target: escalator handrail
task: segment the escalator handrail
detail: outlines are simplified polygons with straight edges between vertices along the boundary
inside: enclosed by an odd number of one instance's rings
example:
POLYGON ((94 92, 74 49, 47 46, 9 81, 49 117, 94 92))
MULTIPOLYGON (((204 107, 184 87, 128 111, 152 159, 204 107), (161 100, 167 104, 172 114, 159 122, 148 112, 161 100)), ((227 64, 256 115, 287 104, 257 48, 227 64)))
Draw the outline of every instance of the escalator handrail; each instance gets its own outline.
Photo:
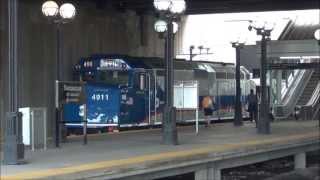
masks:
POLYGON ((289 98, 287 97, 291 94, 290 92, 290 88, 291 90, 293 85, 294 87, 297 81, 299 82, 305 72, 305 70, 300 70, 295 76, 291 75, 289 76, 288 81, 288 87, 281 91, 282 96, 281 99, 282 104, 284 103, 285 99, 289 98))
POLYGON ((311 97, 305 106, 308 106, 315 107, 313 106, 317 105, 318 101, 320 97, 320 81, 319 81, 314 91, 313 92, 311 97))

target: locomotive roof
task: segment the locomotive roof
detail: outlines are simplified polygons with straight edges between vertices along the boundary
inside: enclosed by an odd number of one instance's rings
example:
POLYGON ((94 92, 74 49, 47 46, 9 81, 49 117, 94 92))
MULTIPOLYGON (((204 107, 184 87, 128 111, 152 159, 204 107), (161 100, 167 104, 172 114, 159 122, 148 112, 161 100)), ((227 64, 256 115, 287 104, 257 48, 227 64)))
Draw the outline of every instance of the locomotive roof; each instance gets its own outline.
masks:
MULTIPOLYGON (((89 59, 94 61, 98 61, 103 58, 117 59, 121 59, 127 63, 131 68, 135 68, 154 69, 164 69, 165 67, 165 61, 163 58, 155 57, 135 57, 124 55, 108 55, 100 54, 98 55, 93 55, 88 58, 89 59)), ((193 69, 197 69, 204 70, 210 72, 219 71, 219 69, 224 69, 225 72, 226 70, 227 69, 231 69, 230 70, 234 68, 234 64, 232 63, 215 62, 203 61, 187 61, 184 59, 175 59, 174 64, 174 68, 177 69, 189 70, 193 69)))

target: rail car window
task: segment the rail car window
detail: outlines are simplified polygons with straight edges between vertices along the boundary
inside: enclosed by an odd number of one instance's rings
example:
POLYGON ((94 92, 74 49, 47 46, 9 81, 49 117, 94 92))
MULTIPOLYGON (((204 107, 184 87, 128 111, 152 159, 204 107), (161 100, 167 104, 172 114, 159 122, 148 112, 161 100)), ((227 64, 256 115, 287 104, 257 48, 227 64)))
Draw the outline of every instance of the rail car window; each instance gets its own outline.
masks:
POLYGON ((145 90, 147 85, 147 81, 146 74, 144 73, 135 73, 134 75, 133 84, 134 88, 137 88, 141 90, 145 90))
POLYGON ((240 72, 240 75, 241 79, 244 79, 245 75, 244 77, 244 73, 240 72))
POLYGON ((235 79, 235 74, 233 73, 227 73, 227 79, 235 79))
POLYGON ((145 88, 145 83, 146 77, 145 79, 145 74, 140 74, 139 77, 139 86, 140 90, 144 90, 145 88))
POLYGON ((97 79, 98 82, 103 82, 109 84, 128 84, 128 72, 120 71, 101 71, 98 76, 97 79))
POLYGON ((208 73, 206 71, 200 70, 195 70, 194 73, 195 71, 195 75, 196 79, 207 79, 208 77, 208 73))
POLYGON ((216 72, 216 79, 226 79, 226 73, 224 72, 216 72))

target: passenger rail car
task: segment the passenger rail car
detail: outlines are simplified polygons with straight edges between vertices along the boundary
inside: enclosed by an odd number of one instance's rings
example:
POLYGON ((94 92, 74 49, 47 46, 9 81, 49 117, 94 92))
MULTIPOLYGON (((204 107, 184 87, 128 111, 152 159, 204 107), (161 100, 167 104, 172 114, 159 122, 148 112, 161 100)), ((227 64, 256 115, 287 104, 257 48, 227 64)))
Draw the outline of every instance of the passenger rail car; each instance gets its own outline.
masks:
MULTIPOLYGON (((115 126, 120 127, 143 126, 161 124, 165 102, 165 67, 164 60, 160 58, 150 58, 134 57, 118 55, 94 55, 90 57, 83 58, 74 67, 74 77, 76 81, 86 81, 85 92, 87 108, 87 119, 89 128, 106 127, 115 126)), ((235 67, 233 64, 212 62, 196 61, 174 60, 174 73, 175 81, 198 81, 199 87, 199 107, 201 110, 201 101, 205 96, 209 96, 213 99, 214 105, 214 112, 211 120, 232 119, 234 115, 235 81, 235 67)), ((68 128, 77 127, 81 126, 79 112, 79 104, 71 103, 64 104, 64 119, 68 128)), ((249 73, 246 69, 241 67, 241 75, 242 103, 245 103, 245 99, 253 85, 249 77, 249 73)), ((177 123, 183 123, 195 120, 195 110, 178 110, 177 115, 177 123)), ((199 115, 200 121, 204 119, 203 111, 199 110, 199 115)), ((244 110, 242 115, 247 116, 247 114, 244 110)))

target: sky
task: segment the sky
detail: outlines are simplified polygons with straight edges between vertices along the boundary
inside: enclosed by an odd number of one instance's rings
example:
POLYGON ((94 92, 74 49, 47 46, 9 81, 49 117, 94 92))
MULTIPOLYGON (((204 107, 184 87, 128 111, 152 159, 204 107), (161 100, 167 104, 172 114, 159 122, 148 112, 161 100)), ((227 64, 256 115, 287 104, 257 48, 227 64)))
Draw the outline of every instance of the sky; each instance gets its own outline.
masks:
MULTIPOLYGON (((191 15, 187 17, 185 29, 183 36, 183 49, 177 54, 188 54, 190 45, 196 46, 195 47, 194 53, 199 53, 197 46, 202 46, 210 49, 209 51, 210 55, 198 56, 194 59, 224 62, 235 62, 235 51, 232 47, 230 43, 238 40, 247 42, 245 44, 255 44, 261 37, 256 35, 256 32, 248 30, 249 21, 255 21, 259 23, 267 22, 274 26, 271 36, 272 41, 277 39, 290 19, 302 24, 319 24, 319 18, 320 10, 300 10, 298 11, 286 11, 239 13, 217 14, 195 15, 191 15)), ((177 57, 183 57, 182 55, 177 57)), ((189 58, 187 55, 185 58, 189 58)))

